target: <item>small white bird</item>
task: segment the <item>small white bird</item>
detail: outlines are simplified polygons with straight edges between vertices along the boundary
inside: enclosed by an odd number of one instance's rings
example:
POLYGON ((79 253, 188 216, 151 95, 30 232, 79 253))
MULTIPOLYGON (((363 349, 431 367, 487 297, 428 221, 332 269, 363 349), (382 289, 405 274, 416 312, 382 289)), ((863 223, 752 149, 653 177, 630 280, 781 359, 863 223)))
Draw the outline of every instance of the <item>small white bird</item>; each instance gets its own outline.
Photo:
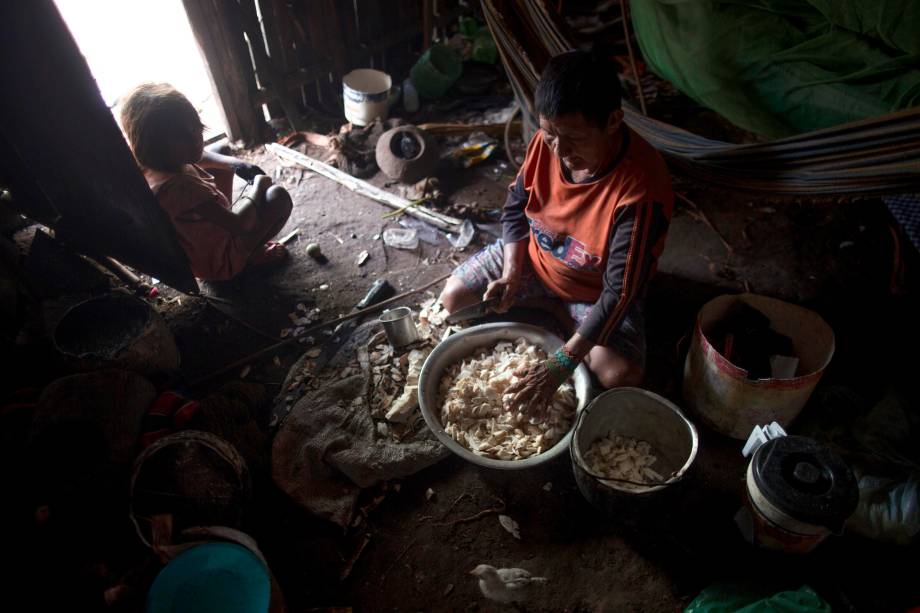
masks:
POLYGON ((485 597, 495 601, 504 603, 521 602, 526 600, 533 585, 546 583, 547 579, 543 577, 534 577, 526 570, 518 568, 502 568, 498 569, 486 564, 480 564, 469 573, 479 578, 479 586, 482 593, 485 597))

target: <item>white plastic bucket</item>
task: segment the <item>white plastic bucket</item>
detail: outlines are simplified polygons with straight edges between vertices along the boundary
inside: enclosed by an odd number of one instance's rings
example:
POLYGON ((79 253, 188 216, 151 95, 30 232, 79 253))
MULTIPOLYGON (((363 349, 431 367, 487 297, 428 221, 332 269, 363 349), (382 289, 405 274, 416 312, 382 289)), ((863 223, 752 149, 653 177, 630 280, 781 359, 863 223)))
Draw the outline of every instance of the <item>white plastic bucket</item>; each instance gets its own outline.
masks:
POLYGON ((775 421, 785 428, 798 416, 822 376, 834 353, 835 343, 833 330, 819 315, 807 309, 778 300, 753 294, 722 295, 705 304, 699 312, 684 370, 683 393, 687 405, 706 423, 719 432, 736 439, 745 440, 755 426, 775 421), (745 371, 729 361, 705 337, 714 324, 721 319, 736 300, 741 300, 770 318, 772 329, 790 338, 799 361, 798 370, 793 378, 749 380, 745 371))
POLYGON ((372 122, 375 118, 386 119, 388 115, 392 82, 390 75, 381 71, 370 69, 358 69, 350 72, 343 77, 344 114, 347 120, 356 125, 364 126, 372 122))

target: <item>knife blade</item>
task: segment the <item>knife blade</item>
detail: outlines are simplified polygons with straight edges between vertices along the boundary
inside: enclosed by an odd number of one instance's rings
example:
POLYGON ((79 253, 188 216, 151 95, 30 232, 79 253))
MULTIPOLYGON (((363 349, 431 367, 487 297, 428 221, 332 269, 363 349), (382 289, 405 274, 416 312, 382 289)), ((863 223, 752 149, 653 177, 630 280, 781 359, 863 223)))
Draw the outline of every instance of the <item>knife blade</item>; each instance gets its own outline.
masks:
POLYGON ((470 306, 462 308, 449 315, 445 320, 447 323, 452 324, 482 317, 491 312, 493 312, 500 302, 498 298, 491 298, 470 306))

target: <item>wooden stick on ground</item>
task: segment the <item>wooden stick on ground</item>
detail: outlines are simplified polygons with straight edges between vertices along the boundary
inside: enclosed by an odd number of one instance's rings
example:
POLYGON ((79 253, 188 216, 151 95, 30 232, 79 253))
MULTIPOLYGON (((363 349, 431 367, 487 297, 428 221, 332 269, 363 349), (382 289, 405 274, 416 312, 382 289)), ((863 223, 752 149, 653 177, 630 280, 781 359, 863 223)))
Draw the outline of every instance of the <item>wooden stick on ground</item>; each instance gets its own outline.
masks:
POLYGON ((103 256, 95 260, 114 274, 123 282, 131 287, 132 290, 140 291, 147 295, 153 287, 145 282, 137 275, 120 262, 112 257, 103 256))
POLYGON ((418 537, 414 537, 403 549, 390 563, 380 576, 380 585, 383 586, 386 580, 387 575, 418 541, 418 537))
MULTIPOLYGON (((467 134, 478 131, 494 136, 501 136, 505 130, 508 122, 500 123, 487 123, 474 124, 452 123, 427 123, 418 125, 417 127, 433 134, 446 135, 458 135, 467 134)), ((510 129, 520 129, 522 125, 520 121, 514 122, 510 129)))
POLYGON ((371 534, 365 534, 361 543, 348 561, 340 574, 340 581, 346 580, 350 575, 355 564, 371 541, 371 534))
POLYGON ((281 341, 252 353, 190 383, 188 387, 196 387, 217 377, 241 367, 265 355, 278 350, 288 345, 299 344, 300 336, 304 336, 321 329, 336 325, 342 322, 376 311, 397 301, 425 290, 447 279, 452 273, 448 273, 420 287, 402 293, 366 308, 317 325, 307 329, 299 336, 281 341))
POLYGON ((506 504, 502 499, 496 498, 498 505, 491 508, 480 511, 472 515, 455 519, 450 521, 441 521, 433 524, 437 526, 454 526, 459 524, 472 522, 489 515, 503 513, 506 508, 506 504))
POLYGON ((683 201, 691 207, 695 212, 689 213, 709 227, 718 238, 723 245, 728 255, 733 255, 733 248, 714 225, 702 209, 687 197, 679 192, 675 192, 675 196, 683 201))
POLYGON ((446 215, 419 205, 411 208, 406 208, 412 203, 407 199, 396 195, 379 188, 320 161, 294 150, 275 143, 271 143, 265 146, 271 152, 284 159, 294 162, 328 178, 342 185, 348 189, 394 209, 405 209, 405 214, 418 218, 436 227, 446 231, 457 232, 462 224, 462 220, 446 215))
POLYGON ((259 335, 269 340, 276 342, 281 340, 277 337, 268 333, 248 322, 224 309, 218 306, 218 303, 208 296, 203 296, 206 304, 225 317, 233 321, 259 335))

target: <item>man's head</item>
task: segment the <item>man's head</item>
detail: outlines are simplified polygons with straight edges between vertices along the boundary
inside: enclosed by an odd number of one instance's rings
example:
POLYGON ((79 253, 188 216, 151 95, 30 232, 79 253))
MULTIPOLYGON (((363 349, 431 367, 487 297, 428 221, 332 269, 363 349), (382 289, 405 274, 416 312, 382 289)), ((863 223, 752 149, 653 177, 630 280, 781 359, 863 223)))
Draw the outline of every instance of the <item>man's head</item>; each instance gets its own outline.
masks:
POLYGON ((610 158, 615 136, 622 122, 621 92, 615 63, 582 50, 562 53, 551 59, 543 71, 535 93, 535 104, 545 142, 571 171, 584 170, 596 172, 602 164, 610 158))
POLYGON ((184 164, 197 162, 201 157, 203 145, 202 133, 203 127, 197 112, 187 98, 169 84, 144 83, 138 86, 128 94, 123 103, 120 115, 122 125, 138 163, 145 168, 163 171, 178 171, 184 164))

